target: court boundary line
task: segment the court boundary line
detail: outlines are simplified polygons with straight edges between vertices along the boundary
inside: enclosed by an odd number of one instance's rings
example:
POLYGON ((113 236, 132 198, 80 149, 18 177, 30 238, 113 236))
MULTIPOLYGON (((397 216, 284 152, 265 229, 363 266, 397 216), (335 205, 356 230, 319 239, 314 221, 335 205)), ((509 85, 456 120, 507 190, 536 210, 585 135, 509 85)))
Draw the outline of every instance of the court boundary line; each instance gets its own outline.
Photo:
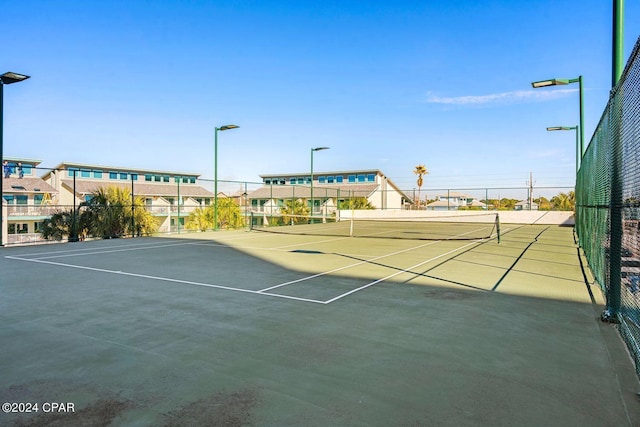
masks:
POLYGON ((377 284, 390 279, 401 274, 415 274, 411 270, 438 259, 463 249, 469 246, 475 245, 479 245, 481 242, 474 241, 462 246, 458 248, 453 249, 445 253, 441 254, 419 263, 400 271, 398 271, 385 277, 376 280, 360 287, 347 292, 343 294, 326 301, 327 305, 331 303, 377 284))
POLYGON ((37 259, 28 259, 12 256, 6 256, 5 258, 22 261, 38 263, 66 267, 111 274, 161 281, 213 288, 240 292, 260 295, 264 295, 307 302, 322 304, 326 304, 325 301, 317 300, 312 299, 272 293, 261 291, 256 291, 242 288, 238 288, 227 286, 171 278, 134 273, 91 267, 75 265, 37 259))
MULTIPOLYGON (((439 243, 450 242, 446 240, 432 241, 400 250, 395 252, 374 257, 370 260, 357 262, 352 264, 301 278, 258 290, 254 290, 172 278, 134 273, 50 261, 46 259, 100 254, 107 253, 190 245, 201 245, 203 242, 184 242, 158 245, 140 244, 129 245, 125 248, 106 250, 100 250, 76 249, 68 251, 61 251, 57 253, 68 253, 40 258, 25 258, 21 256, 5 256, 5 258, 10 259, 58 266, 146 279, 226 290, 293 300, 327 305, 401 274, 407 273, 411 274, 411 270, 438 259, 464 249, 473 245, 477 245, 493 239, 485 239, 471 242, 396 272, 324 301, 310 298, 306 298, 269 292, 271 290, 323 276, 339 271, 355 267, 377 260, 430 246, 439 243)), ((267 250, 282 250, 283 246, 275 248, 263 248, 267 250)), ((233 246, 215 244, 215 246, 229 247, 233 248, 233 246)), ((292 247, 297 245, 287 245, 286 247, 292 247)), ((37 254, 29 254, 25 256, 33 256, 37 254)), ((342 236, 335 240, 342 240, 342 236)))

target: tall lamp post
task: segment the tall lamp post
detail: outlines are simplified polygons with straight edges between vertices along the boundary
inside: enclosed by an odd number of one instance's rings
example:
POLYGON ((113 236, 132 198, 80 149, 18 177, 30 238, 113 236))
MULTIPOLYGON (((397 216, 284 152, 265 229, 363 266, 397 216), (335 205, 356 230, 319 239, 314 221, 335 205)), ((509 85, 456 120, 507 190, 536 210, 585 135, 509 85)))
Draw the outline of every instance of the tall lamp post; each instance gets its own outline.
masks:
POLYGON ((238 128, 240 127, 236 125, 231 124, 219 127, 215 127, 214 146, 214 230, 218 229, 218 169, 218 131, 224 131, 238 128))
POLYGON ((30 76, 25 75, 12 72, 6 72, 0 76, 0 160, 3 164, 2 177, 0 180, 0 246, 4 246, 4 222, 2 210, 3 200, 4 161, 3 152, 3 89, 4 85, 16 83, 23 81, 29 78, 30 76))
POLYGON ((313 216, 314 207, 313 188, 314 175, 313 172, 313 164, 314 152, 328 149, 331 147, 317 147, 311 149, 311 169, 310 173, 311 177, 310 186, 310 210, 311 216, 313 216))
POLYGON ((576 132, 576 172, 579 170, 580 166, 580 155, 579 132, 579 126, 568 127, 564 126, 556 126, 554 127, 547 127, 546 130, 549 131, 562 131, 575 130, 576 132))
POLYGON ((580 153, 579 157, 581 158, 584 153, 584 122, 583 99, 583 79, 581 75, 577 78, 571 79, 552 79, 535 82, 531 83, 533 88, 547 87, 550 86, 565 85, 573 83, 579 83, 579 114, 580 118, 579 127, 580 141, 580 145, 579 149, 580 153))

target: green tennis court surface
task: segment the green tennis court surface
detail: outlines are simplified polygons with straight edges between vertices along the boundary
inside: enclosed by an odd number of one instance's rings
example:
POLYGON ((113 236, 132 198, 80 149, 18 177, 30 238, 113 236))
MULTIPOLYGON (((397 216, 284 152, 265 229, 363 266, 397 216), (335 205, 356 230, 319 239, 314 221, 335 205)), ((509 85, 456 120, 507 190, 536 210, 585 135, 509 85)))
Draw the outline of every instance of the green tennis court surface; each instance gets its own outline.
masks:
POLYGON ((631 426, 639 424, 638 385, 633 366, 614 328, 597 320, 604 301, 588 272, 583 270, 571 228, 548 225, 529 226, 502 224, 501 244, 494 239, 471 241, 409 240, 235 232, 202 233, 162 238, 123 239, 0 249, 0 340, 0 401, 6 402, 73 402, 74 413, 0 414, 0 425, 111 425, 402 426, 516 426, 631 426))

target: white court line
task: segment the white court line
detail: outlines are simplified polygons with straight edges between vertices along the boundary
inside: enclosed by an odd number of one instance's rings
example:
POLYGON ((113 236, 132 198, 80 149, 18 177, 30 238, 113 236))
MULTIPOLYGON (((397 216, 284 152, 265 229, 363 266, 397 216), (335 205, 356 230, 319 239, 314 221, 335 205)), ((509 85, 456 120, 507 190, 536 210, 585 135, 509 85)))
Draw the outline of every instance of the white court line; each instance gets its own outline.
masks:
MULTIPOLYGON (((406 252, 418 249, 438 243, 446 242, 448 240, 439 240, 435 241, 431 241, 427 243, 413 247, 408 248, 388 254, 383 255, 371 258, 365 261, 362 261, 325 272, 316 274, 280 284, 258 291, 259 292, 263 292, 268 291, 282 287, 312 279, 347 269, 351 268, 377 260, 396 255, 406 252)), ((436 259, 442 256, 448 254, 462 248, 469 246, 469 245, 479 243, 476 241, 449 252, 432 259, 436 259)), ((426 261, 410 268, 414 268, 430 261, 426 261)), ((472 231, 471 231, 457 235, 460 236, 471 233, 472 231)), ((380 279, 385 281, 386 279, 380 279)), ((400 273, 407 271, 405 270, 400 273)), ((480 241, 487 240, 485 239, 480 241)))
POLYGON ((382 282, 401 274, 407 273, 411 273, 410 269, 411 270, 438 259, 460 250, 472 245, 477 245, 482 241, 474 241, 463 246, 452 250, 445 253, 424 261, 417 264, 401 271, 392 274, 380 279, 374 281, 326 301, 324 301, 324 304, 329 304, 333 302, 355 293, 382 282))
MULTIPOLYGON (((82 254, 82 252, 89 253, 93 253, 96 251, 102 250, 101 248, 89 247, 73 249, 54 251, 50 251, 34 253, 22 254, 21 253, 20 257, 26 257, 43 255, 54 254, 68 254, 68 256, 73 256, 75 252, 75 254, 82 254)), ((189 244, 191 243, 173 243, 169 245, 158 243, 145 242, 147 243, 124 244, 121 250, 131 250, 151 248, 160 247, 183 244, 189 244)))
MULTIPOLYGON (((177 283, 214 288, 260 295, 264 295, 293 300, 323 304, 329 304, 357 292, 401 274, 406 273, 415 268, 472 245, 485 241, 475 241, 400 271, 345 293, 326 301, 297 297, 272 293, 268 291, 315 278, 364 264, 373 261, 443 242, 442 240, 430 242, 372 258, 366 261, 362 261, 325 272, 316 274, 256 291, 220 285, 210 284, 170 278, 89 267, 68 264, 49 261, 44 261, 46 259, 69 256, 86 255, 114 252, 129 251, 143 249, 190 245, 201 245, 203 241, 197 242, 184 242, 165 245, 140 244, 130 245, 126 248, 103 251, 97 251, 73 254, 68 252, 88 251, 90 249, 81 249, 66 251, 58 251, 58 253, 67 253, 67 255, 62 255, 33 259, 14 256, 5 256, 5 258, 53 265, 121 275, 177 283)), ((281 248, 294 247, 298 245, 289 245, 278 248, 252 248, 266 250, 282 250, 281 248)), ((341 238, 321 241, 326 242, 345 239, 341 238)), ((234 246, 219 245, 230 248, 234 246)))
MULTIPOLYGON (((157 245, 151 245, 147 244, 146 246, 139 245, 135 245, 136 247, 129 246, 124 248, 116 249, 106 249, 102 250, 94 248, 93 249, 85 249, 85 252, 66 253, 64 254, 40 257, 30 259, 37 260, 43 260, 48 259, 70 257, 74 257, 90 255, 111 253, 131 251, 137 251, 147 249, 151 249, 171 247, 178 246, 191 245, 194 243, 173 243, 175 244, 157 245)), ((13 257, 7 256, 5 258, 11 258, 13 257)), ((27 256, 26 254, 21 256, 27 256)))
POLYGON ((370 259, 366 261, 362 261, 328 271, 316 274, 291 281, 260 290, 259 292, 264 292, 308 280, 351 268, 371 262, 377 260, 396 255, 413 250, 419 249, 434 244, 439 243, 439 241, 431 242, 398 251, 392 253, 379 256, 370 259))
POLYGON ((277 294, 261 291, 257 291, 220 285, 209 284, 205 283, 177 279, 126 272, 82 266, 61 263, 50 261, 46 261, 39 259, 28 259, 11 256, 6 256, 5 258, 24 261, 73 268, 98 272, 114 274, 132 277, 177 283, 198 286, 234 291, 259 295, 266 295, 280 298, 321 304, 325 304, 324 301, 277 294))

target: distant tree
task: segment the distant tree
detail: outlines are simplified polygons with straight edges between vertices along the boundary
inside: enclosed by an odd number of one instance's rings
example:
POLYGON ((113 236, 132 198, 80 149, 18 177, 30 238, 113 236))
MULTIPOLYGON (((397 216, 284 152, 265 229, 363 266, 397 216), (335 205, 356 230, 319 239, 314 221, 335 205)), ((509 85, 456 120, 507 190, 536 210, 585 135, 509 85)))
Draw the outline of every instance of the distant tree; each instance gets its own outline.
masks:
POLYGON ((552 209, 552 205, 550 201, 544 197, 540 197, 536 199, 534 199, 534 204, 535 202, 538 206, 538 210, 545 211, 551 210, 552 209))
MULTIPOLYGON (((218 227, 227 229, 232 228, 240 228, 245 226, 245 219, 241 211, 239 204, 235 202, 232 198, 218 198, 218 227)), ((213 211, 214 207, 210 206, 209 208, 213 211)))
POLYGON ((515 199, 503 198, 499 200, 499 210, 514 210, 516 205, 519 201, 515 199))
POLYGON ((417 201, 418 209, 420 209, 421 198, 420 195, 421 188, 423 184, 423 176, 429 173, 426 168, 425 165, 417 165, 414 170, 413 173, 419 176, 418 177, 416 184, 417 182, 418 190, 418 194, 417 201))
POLYGON ((284 201, 284 205, 280 207, 280 211, 282 215, 282 219, 285 224, 296 223, 304 223, 308 221, 308 216, 310 212, 309 208, 302 199, 298 199, 294 200, 289 199, 284 201))
POLYGON ((355 198, 346 199, 340 202, 339 203, 339 209, 344 210, 351 210, 349 209, 360 210, 362 209, 367 210, 371 210, 376 209, 369 201, 366 197, 353 197, 355 198))
MULTIPOLYGON (((218 228, 241 228, 245 226, 245 219, 238 204, 231 198, 224 197, 218 199, 218 228)), ((185 228, 189 230, 195 230, 204 231, 214 228, 215 218, 215 206, 209 206, 205 208, 199 207, 190 213, 185 223, 185 228)))
POLYGON ((571 191, 568 193, 560 193, 552 198, 550 202, 553 210, 567 211, 571 211, 575 210, 575 191, 571 191))
POLYGON ((213 209, 209 208, 205 208, 198 207, 194 211, 190 213, 185 223, 185 229, 192 230, 205 231, 209 229, 213 228, 214 222, 213 209))
POLYGON ((42 225, 41 232, 43 238, 47 240, 53 240, 60 241, 70 237, 74 237, 73 234, 74 226, 73 228, 74 215, 73 210, 67 210, 54 213, 50 218, 44 220, 42 225))

